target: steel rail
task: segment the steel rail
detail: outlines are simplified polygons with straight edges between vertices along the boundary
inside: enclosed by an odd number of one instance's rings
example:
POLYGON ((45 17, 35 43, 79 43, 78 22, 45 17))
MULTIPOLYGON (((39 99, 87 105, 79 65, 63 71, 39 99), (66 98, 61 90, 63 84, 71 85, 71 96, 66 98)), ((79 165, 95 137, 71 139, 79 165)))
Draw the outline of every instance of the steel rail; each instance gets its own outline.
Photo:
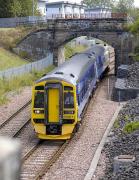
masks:
POLYGON ((5 125, 9 124, 7 123, 9 122, 14 118, 24 109, 31 103, 31 100, 29 101, 20 108, 13 114, 5 121, 0 125, 0 129, 2 129, 5 125))
POLYGON ((22 165, 35 151, 43 142, 42 140, 38 140, 38 142, 26 153, 23 157, 21 161, 22 161, 22 165))
POLYGON ((71 140, 72 139, 68 140, 65 140, 67 141, 63 143, 59 149, 55 152, 53 154, 49 161, 50 162, 46 162, 43 167, 40 171, 39 173, 38 171, 36 178, 35 176, 34 180, 38 180, 41 179, 42 176, 46 173, 47 173, 50 168, 56 161, 60 156, 67 146, 71 140))
POLYGON ((14 135, 13 133, 13 137, 16 138, 21 132, 31 121, 31 119, 30 119, 26 121, 14 135))

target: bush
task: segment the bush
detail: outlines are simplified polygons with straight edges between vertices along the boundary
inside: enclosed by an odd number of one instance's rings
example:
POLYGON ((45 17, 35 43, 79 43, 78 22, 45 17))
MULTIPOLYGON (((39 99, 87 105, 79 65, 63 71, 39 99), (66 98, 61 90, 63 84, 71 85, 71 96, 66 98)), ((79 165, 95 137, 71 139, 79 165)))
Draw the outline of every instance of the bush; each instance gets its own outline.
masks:
POLYGON ((139 53, 139 46, 136 46, 134 51, 136 52, 134 53, 139 53))
POLYGON ((76 45, 75 47, 71 47, 68 43, 66 46, 65 44, 65 59, 69 59, 71 57, 75 54, 79 52, 85 51, 87 48, 87 46, 83 45, 76 45))
POLYGON ((19 55, 21 58, 26 59, 30 59, 30 57, 28 53, 29 52, 23 51, 20 50, 19 55))

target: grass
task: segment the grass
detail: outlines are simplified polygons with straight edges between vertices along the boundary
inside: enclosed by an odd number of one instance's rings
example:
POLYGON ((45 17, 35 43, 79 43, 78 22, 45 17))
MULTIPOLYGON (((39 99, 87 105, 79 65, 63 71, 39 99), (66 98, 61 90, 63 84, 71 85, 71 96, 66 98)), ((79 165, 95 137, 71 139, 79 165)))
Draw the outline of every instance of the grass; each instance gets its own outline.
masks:
MULTIPOLYGON (((114 128, 118 129, 119 127, 120 129, 120 118, 117 118, 114 123, 114 128)), ((125 123, 128 123, 130 118, 130 116, 129 115, 125 115, 122 119, 123 119, 125 123)))
POLYGON ((16 92, 20 91, 23 88, 21 87, 30 86, 34 83, 34 81, 38 79, 44 74, 50 71, 55 67, 53 66, 49 66, 51 67, 46 68, 43 70, 39 72, 35 71, 31 73, 26 74, 22 76, 16 77, 8 80, 4 79, 0 79, 0 105, 1 105, 7 102, 8 100, 7 96, 9 92, 15 91, 16 92))
POLYGON ((84 51, 87 49, 87 46, 83 45, 76 45, 75 47, 71 47, 71 46, 67 44, 66 46, 65 44, 65 59, 68 59, 76 53, 84 51))
POLYGON ((114 128, 118 129, 119 128, 120 128, 119 120, 117 118, 114 123, 114 128))
POLYGON ((12 48, 14 48, 19 41, 30 32, 36 29, 29 27, 18 27, 16 28, 0 28, 0 71, 10 68, 20 66, 27 63, 21 58, 13 53, 12 52, 12 48))
POLYGON ((139 63, 139 54, 136 54, 133 59, 135 60, 133 61, 138 61, 139 63))
POLYGON ((10 68, 19 66, 23 65, 27 63, 26 61, 22 59, 18 56, 14 54, 9 51, 2 48, 0 48, 0 71, 10 68))
POLYGON ((126 125, 123 130, 125 133, 131 133, 137 130, 139 130, 139 121, 134 121, 136 122, 131 122, 127 124, 126 125))

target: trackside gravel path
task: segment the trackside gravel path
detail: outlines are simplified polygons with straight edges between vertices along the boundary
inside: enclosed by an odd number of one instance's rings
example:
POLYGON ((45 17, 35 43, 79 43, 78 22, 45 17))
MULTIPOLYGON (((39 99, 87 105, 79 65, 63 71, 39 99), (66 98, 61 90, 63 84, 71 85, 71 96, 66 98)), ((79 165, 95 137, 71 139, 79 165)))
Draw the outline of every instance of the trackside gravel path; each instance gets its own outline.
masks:
POLYGON ((54 179, 61 180, 83 180, 90 166, 90 164, 92 160, 96 150, 109 123, 118 106, 118 103, 112 101, 107 99, 107 79, 102 82, 101 87, 95 100, 91 100, 85 116, 84 119, 85 121, 82 133, 80 128, 79 132, 75 136, 72 141, 61 156, 57 161, 51 168, 48 173, 45 174, 42 179, 47 180, 56 180, 54 179))

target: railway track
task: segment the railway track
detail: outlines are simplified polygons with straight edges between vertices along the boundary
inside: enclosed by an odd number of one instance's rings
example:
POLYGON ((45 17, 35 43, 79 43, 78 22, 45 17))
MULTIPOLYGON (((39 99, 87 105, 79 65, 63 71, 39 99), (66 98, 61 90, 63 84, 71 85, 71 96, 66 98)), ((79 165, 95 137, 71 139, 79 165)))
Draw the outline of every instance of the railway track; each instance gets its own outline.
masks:
POLYGON ((62 141, 40 141, 23 157, 22 161, 23 163, 21 175, 21 179, 25 180, 26 179, 30 180, 34 179, 37 180, 41 178, 49 169, 53 164, 59 157, 69 143, 70 140, 68 140, 64 142, 62 141))
POLYGON ((17 137, 22 130, 29 124, 30 120, 30 118, 26 116, 28 115, 26 114, 30 114, 28 113, 27 112, 29 108, 29 106, 31 102, 31 100, 29 101, 23 106, 19 109, 12 115, 6 120, 1 124, 0 125, 0 135, 4 136, 17 137), (27 120, 25 121, 24 119, 26 118, 27 120))
POLYGON ((27 113, 28 106, 30 105, 31 101, 32 100, 30 100, 19 109, 6 120, 0 125, 0 135, 4 135, 15 138, 19 139, 23 148, 22 149, 22 162, 24 162, 31 154, 32 153, 38 148, 41 143, 41 141, 39 141, 36 137, 34 132, 34 136, 32 136, 33 132, 33 131, 30 121, 31 123, 31 119, 27 117, 28 118, 25 118, 26 114, 30 114, 31 113, 27 113), (19 120, 20 118, 21 120, 21 121, 19 120), (24 115, 25 113, 25 117, 24 115))
POLYGON ((22 125, 21 126, 18 130, 18 131, 13 134, 13 136, 14 138, 18 136, 21 132, 31 121, 31 119, 29 119, 22 125))
POLYGON ((39 140, 35 138, 35 133, 33 138, 32 136, 33 132, 33 130, 31 124, 31 119, 27 117, 28 118, 24 118, 23 113, 21 112, 25 111, 25 114, 29 114, 31 113, 27 113, 27 109, 31 102, 31 100, 30 100, 19 109, 13 114, 5 121, 0 125, 0 135, 7 135, 14 138, 18 138, 20 141, 23 148, 22 149, 22 154, 23 158, 23 162, 27 156, 33 152, 38 145, 39 144, 39 140), (23 121, 19 121, 18 117, 22 114, 22 118, 20 119, 23 121), (31 141, 30 142, 30 137, 32 137, 31 141))

